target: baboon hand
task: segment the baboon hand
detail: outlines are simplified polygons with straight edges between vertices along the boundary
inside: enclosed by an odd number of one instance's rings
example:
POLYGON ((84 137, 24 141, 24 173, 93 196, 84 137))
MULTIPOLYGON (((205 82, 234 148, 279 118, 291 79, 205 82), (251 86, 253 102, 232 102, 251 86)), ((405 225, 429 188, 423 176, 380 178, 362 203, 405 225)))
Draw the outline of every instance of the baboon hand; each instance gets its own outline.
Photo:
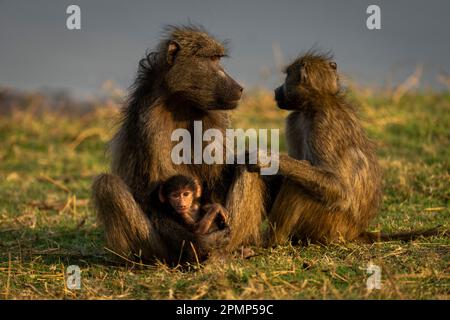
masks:
POLYGON ((271 154, 266 151, 258 150, 260 151, 248 152, 246 154, 246 167, 249 172, 260 172, 262 168, 268 168, 270 167, 272 162, 274 161, 278 161, 279 155, 276 153, 271 153, 271 154))
POLYGON ((210 203, 212 204, 207 204, 203 206, 204 211, 205 209, 206 215, 204 216, 212 216, 219 219, 223 224, 228 225, 229 215, 228 211, 220 204, 218 203, 210 203))

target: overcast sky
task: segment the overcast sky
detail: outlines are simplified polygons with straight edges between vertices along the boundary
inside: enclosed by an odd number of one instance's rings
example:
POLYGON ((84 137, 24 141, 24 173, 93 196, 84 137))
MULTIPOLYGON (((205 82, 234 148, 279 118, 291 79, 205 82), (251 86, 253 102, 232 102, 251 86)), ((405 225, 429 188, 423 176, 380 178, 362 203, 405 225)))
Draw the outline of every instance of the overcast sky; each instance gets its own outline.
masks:
POLYGON ((413 72, 417 64, 423 64, 425 69, 424 84, 436 85, 436 75, 441 71, 450 72, 450 0, 420 1, 416 0, 376 1, 356 0, 334 1, 258 1, 254 0, 226 1, 177 1, 59 0, 0 0, 0 86, 17 87, 21 89, 60 88, 69 89, 79 94, 96 93, 105 80, 112 80, 125 88, 130 85, 135 74, 138 61, 149 47, 154 49, 164 24, 178 24, 190 21, 201 24, 220 39, 230 39, 231 55, 224 63, 230 73, 247 87, 259 85, 271 88, 277 84, 280 74, 275 72, 271 77, 262 77, 263 71, 274 69, 274 48, 280 48, 286 63, 300 52, 314 46, 334 52, 339 69, 357 81, 367 84, 383 85, 391 72, 400 80, 413 72), (81 6, 82 31, 70 31, 66 29, 66 9, 71 3, 81 6), (366 8, 371 4, 378 4, 381 8, 381 30, 371 31, 366 28, 366 8))

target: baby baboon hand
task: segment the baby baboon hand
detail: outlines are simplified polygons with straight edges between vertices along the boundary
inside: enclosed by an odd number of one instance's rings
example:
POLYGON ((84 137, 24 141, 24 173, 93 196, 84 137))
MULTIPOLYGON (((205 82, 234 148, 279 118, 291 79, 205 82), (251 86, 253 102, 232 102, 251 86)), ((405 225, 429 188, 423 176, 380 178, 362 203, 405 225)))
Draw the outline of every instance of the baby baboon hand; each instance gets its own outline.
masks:
POLYGON ((228 212, 221 204, 217 203, 211 203, 213 204, 209 204, 202 206, 205 211, 207 216, 211 216, 210 215, 214 216, 224 223, 227 224, 229 219, 229 214, 228 212))

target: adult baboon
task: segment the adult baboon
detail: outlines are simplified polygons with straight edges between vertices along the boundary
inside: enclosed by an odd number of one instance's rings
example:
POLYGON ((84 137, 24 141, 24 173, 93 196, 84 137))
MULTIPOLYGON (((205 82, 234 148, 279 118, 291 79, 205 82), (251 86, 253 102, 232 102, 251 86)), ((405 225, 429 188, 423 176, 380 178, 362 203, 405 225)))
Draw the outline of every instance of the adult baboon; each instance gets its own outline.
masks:
POLYGON ((175 243, 179 238, 178 232, 165 225, 164 219, 158 219, 162 210, 158 205, 158 184, 176 174, 193 176, 203 183, 204 196, 208 202, 222 203, 229 212, 231 233, 229 240, 223 229, 200 237, 198 242, 208 250, 228 242, 227 249, 232 250, 240 245, 258 242, 263 211, 263 184, 257 173, 248 173, 244 169, 220 164, 187 164, 175 165, 171 159, 171 151, 176 142, 170 141, 173 130, 181 128, 189 130, 193 137, 193 121, 202 121, 203 132, 213 127, 224 133, 229 124, 228 110, 236 108, 243 88, 225 72, 220 63, 220 58, 225 55, 225 47, 198 26, 167 27, 165 36, 154 53, 149 54, 139 62, 138 75, 123 114, 121 126, 111 142, 112 174, 102 174, 93 183, 93 201, 99 218, 105 228, 107 244, 115 251, 140 253, 146 259, 167 259, 178 254, 177 248, 169 248, 167 243, 175 243))
MULTIPOLYGON (((286 70, 287 76, 284 84, 275 90, 275 98, 280 108, 292 111, 286 120, 286 134, 288 155, 280 155, 279 172, 284 178, 269 215, 269 244, 282 243, 292 238, 296 240, 324 243, 342 240, 347 241, 355 239, 367 242, 373 242, 379 240, 409 240, 421 236, 437 235, 442 232, 436 228, 418 231, 387 234, 364 231, 377 213, 381 200, 381 170, 378 164, 373 143, 367 138, 357 116, 354 107, 349 103, 340 87, 336 64, 329 55, 308 52, 293 62, 286 70)), ((253 172, 256 166, 249 166, 253 172)))
POLYGON ((381 199, 381 173, 376 157, 373 144, 366 136, 359 122, 354 109, 346 100, 339 86, 336 64, 328 56, 309 52, 296 60, 286 70, 287 75, 285 83, 274 91, 278 107, 292 111, 286 120, 286 134, 288 155, 281 155, 279 172, 284 178, 282 185, 269 216, 270 224, 270 235, 269 239, 271 243, 282 243, 291 238, 324 243, 341 239, 350 240, 357 238, 366 228, 371 220, 376 215, 381 199))

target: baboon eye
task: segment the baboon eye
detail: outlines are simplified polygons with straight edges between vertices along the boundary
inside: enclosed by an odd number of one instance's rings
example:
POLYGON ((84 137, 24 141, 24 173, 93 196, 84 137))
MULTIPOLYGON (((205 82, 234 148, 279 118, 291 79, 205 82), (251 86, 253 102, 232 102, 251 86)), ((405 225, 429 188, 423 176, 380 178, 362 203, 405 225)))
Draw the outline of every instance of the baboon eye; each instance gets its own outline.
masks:
POLYGON ((334 62, 330 62, 329 64, 332 69, 335 70, 337 69, 337 64, 334 62))
POLYGON ((217 64, 220 62, 220 58, 222 58, 222 57, 218 55, 216 56, 212 56, 208 58, 214 63, 217 64))

